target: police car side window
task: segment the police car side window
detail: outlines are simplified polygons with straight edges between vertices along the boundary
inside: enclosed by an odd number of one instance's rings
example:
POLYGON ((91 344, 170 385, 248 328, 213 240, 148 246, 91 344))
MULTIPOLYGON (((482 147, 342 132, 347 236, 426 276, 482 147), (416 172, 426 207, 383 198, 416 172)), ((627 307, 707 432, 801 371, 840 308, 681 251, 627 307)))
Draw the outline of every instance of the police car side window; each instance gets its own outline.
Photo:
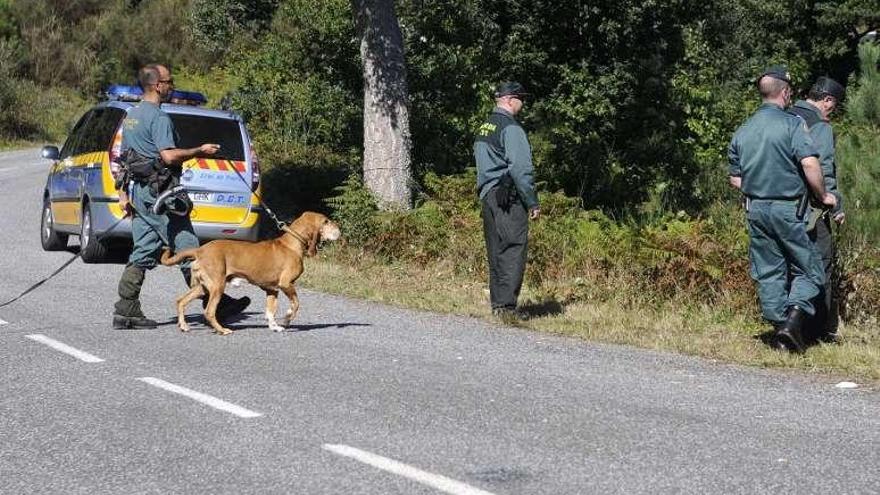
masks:
POLYGON ((90 111, 83 115, 73 128, 60 153, 60 158, 64 159, 76 154, 77 144, 81 137, 83 129, 94 111, 90 111))
POLYGON ((118 114, 113 113, 114 108, 99 108, 92 111, 92 116, 82 129, 82 136, 76 145, 76 150, 73 154, 88 153, 93 153, 96 151, 106 151, 110 146, 110 141, 119 121, 118 114))
POLYGON ((112 144, 113 137, 121 121, 126 114, 123 110, 116 108, 104 108, 93 120, 95 125, 90 127, 87 137, 88 141, 89 151, 107 151, 112 144))

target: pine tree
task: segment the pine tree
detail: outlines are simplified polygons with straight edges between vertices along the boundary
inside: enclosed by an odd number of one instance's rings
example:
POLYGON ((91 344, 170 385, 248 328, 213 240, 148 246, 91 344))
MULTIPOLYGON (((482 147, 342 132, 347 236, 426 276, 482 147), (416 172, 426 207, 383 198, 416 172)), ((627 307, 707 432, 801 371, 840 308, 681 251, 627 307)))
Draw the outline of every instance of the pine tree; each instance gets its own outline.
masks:
POLYGON ((878 62, 880 62, 880 45, 873 43, 864 43, 859 47, 860 67, 860 72, 857 82, 857 88, 851 93, 848 109, 850 116, 855 123, 863 124, 880 125, 880 71, 878 71, 878 62))

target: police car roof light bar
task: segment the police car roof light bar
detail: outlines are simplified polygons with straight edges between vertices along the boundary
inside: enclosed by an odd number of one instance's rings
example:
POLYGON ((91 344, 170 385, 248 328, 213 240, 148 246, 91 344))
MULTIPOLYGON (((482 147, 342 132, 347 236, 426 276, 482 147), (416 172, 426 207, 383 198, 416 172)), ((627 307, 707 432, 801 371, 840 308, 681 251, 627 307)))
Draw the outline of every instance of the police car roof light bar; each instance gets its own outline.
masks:
MULTIPOLYGON (((139 86, 133 85, 127 85, 115 84, 109 86, 103 95, 109 100, 133 102, 141 101, 143 97, 143 90, 139 86)), ((177 90, 173 90, 170 96, 170 103, 186 105, 202 105, 206 103, 207 99, 202 93, 190 91, 177 90)))

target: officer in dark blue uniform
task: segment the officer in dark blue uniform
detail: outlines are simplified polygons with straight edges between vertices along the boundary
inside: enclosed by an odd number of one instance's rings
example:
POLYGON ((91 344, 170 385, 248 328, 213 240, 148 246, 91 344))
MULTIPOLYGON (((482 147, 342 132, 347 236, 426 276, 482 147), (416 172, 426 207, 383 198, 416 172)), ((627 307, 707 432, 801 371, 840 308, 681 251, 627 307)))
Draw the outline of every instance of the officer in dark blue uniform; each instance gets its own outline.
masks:
POLYGON ((807 326, 812 335, 827 342, 838 342, 839 338, 837 331, 839 322, 837 300, 834 287, 836 278, 835 261, 835 248, 831 225, 832 220, 841 225, 845 219, 842 195, 838 187, 835 158, 835 140, 829 117, 845 96, 845 88, 833 79, 826 77, 820 77, 811 88, 805 100, 798 100, 788 111, 804 119, 819 153, 819 159, 822 169, 826 191, 834 195, 838 203, 831 211, 814 204, 810 207, 807 231, 821 257, 826 281, 823 291, 816 306, 816 313, 807 326))
POLYGON ((805 202, 810 192, 825 206, 834 207, 837 202, 834 195, 826 192, 817 150, 802 119, 785 111, 791 97, 790 75, 784 67, 774 66, 762 73, 756 82, 764 104, 735 132, 729 147, 729 177, 731 185, 741 190, 745 197, 750 240, 750 274, 757 283, 763 316, 775 327, 775 344, 790 351, 800 353, 805 350, 801 329, 804 319, 815 312, 813 300, 820 292, 825 280, 820 258, 806 231, 805 202))
POLYGON ((474 155, 477 167, 477 189, 482 205, 482 213, 489 266, 490 303, 494 314, 506 320, 523 318, 516 310, 526 264, 527 252, 528 220, 538 219, 540 211, 534 181, 534 171, 529 143, 525 132, 514 117, 521 110, 527 94, 521 84, 512 81, 500 84, 494 92, 495 108, 478 130, 474 145, 474 155))

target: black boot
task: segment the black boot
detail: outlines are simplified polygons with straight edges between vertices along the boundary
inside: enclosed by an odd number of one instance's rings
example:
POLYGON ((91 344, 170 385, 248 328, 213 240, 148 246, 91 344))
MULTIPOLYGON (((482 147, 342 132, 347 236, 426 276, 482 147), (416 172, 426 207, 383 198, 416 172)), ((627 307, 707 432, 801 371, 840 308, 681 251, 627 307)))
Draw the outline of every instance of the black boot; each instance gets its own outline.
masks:
POLYGON ((114 329, 150 329, 158 327, 158 322, 145 317, 146 316, 131 317, 114 314, 112 324, 114 329))
POLYGON ((778 343, 790 352, 800 354, 804 353, 805 347, 801 333, 801 328, 807 315, 799 306, 793 306, 788 309, 787 319, 777 331, 775 336, 778 343))
POLYGON ((115 309, 112 324, 114 329, 145 328, 156 328, 158 324, 153 320, 146 318, 141 309, 139 296, 146 272, 141 268, 133 265, 128 265, 123 272, 118 285, 118 293, 120 298, 115 304, 115 309))

